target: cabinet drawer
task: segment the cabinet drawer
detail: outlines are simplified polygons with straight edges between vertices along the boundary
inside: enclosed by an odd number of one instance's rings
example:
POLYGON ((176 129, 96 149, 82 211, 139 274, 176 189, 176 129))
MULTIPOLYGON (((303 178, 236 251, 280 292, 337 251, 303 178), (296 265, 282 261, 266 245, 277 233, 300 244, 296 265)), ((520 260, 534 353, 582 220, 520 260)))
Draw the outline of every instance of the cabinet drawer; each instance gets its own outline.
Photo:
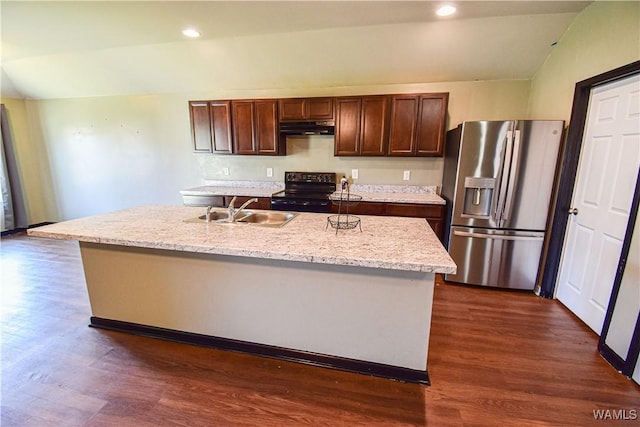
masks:
POLYGON ((407 203, 387 203, 386 208, 386 214, 392 216, 418 217, 440 219, 442 215, 444 207, 439 205, 411 204, 407 203))
MULTIPOLYGON (((379 215, 381 216, 385 214, 385 203, 369 202, 361 202, 355 206, 348 207, 348 213, 352 214, 361 215, 379 215)), ((338 206, 334 205, 332 208, 332 213, 338 213, 338 206)), ((347 213, 347 208, 343 206, 342 209, 342 213, 347 213)))

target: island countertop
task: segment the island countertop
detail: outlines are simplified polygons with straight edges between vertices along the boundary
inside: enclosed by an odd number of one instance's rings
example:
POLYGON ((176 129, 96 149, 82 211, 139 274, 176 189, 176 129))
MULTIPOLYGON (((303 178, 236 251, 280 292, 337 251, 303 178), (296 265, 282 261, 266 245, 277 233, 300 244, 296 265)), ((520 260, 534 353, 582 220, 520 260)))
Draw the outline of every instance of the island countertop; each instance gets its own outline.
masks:
POLYGON ((28 230, 29 235, 34 236, 96 243, 178 251, 327 264, 398 270, 427 272, 448 274, 455 272, 456 266, 428 224, 425 219, 376 216, 361 216, 362 232, 358 229, 337 231, 327 226, 327 214, 301 213, 284 227, 272 228, 248 224, 203 223, 188 223, 183 220, 205 214, 202 208, 179 206, 155 206, 151 205, 132 208, 48 225, 28 230))

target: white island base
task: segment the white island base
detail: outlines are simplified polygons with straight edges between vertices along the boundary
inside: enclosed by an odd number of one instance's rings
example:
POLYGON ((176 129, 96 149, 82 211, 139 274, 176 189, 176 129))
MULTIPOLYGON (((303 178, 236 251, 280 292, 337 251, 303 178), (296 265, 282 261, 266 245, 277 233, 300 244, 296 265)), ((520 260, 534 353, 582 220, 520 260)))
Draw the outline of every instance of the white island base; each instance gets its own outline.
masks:
POLYGON ((92 313, 92 326, 273 357, 386 377, 404 381, 428 384, 427 357, 434 285, 434 273, 255 258, 80 242, 81 250, 92 313))

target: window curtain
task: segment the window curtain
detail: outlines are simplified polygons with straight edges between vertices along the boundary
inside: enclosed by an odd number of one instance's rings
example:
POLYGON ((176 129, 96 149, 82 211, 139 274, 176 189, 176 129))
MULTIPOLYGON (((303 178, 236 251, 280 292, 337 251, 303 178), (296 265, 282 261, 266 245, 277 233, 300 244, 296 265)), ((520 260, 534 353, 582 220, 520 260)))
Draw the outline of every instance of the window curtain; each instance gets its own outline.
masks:
POLYGON ((3 103, 0 106, 0 120, 1 158, 0 189, 2 200, 1 220, 2 232, 28 227, 25 203, 19 176, 13 141, 6 109, 3 103))

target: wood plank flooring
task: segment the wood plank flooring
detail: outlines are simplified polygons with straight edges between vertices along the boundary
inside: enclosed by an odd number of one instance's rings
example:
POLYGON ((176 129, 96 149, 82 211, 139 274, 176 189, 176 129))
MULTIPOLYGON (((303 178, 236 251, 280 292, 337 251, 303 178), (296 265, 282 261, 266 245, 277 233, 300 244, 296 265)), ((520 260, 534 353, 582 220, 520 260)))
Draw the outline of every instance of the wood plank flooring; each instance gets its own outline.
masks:
MULTIPOLYGON (((436 287, 428 364, 432 385, 428 387, 252 356, 162 341, 86 327, 91 315, 77 243, 16 235, 2 239, 1 359, 2 363, 1 426, 13 426, 369 426, 604 426, 608 422, 594 419, 594 409, 636 410, 640 416, 640 387, 613 370, 597 353, 597 337, 557 301, 541 299, 530 293, 457 286, 439 281, 436 287)), ((617 421, 616 425, 637 425, 638 421, 617 421)))

